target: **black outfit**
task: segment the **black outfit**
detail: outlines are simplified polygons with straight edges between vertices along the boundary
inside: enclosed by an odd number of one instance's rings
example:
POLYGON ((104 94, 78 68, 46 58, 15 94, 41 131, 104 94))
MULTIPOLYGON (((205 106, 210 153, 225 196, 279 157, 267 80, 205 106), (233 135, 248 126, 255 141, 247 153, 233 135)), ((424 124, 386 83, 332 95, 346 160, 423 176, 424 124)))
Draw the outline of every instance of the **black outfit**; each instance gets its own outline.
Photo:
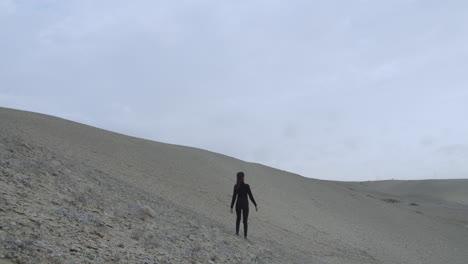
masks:
POLYGON ((242 182, 237 190, 235 185, 234 187, 232 199, 231 206, 232 209, 237 196, 236 211, 236 233, 238 236, 241 216, 241 212, 242 210, 243 217, 244 233, 244 237, 247 237, 247 230, 248 228, 247 221, 249 210, 249 204, 247 196, 248 195, 255 206, 257 205, 254 199, 249 185, 242 182))

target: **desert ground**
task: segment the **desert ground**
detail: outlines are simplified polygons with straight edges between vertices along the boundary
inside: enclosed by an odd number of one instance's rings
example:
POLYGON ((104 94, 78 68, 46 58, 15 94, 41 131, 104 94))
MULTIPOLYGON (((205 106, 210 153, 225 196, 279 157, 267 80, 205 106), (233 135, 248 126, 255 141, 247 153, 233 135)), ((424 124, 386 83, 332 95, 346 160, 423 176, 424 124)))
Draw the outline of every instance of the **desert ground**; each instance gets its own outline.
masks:
POLYGON ((287 263, 385 263, 468 264, 468 179, 446 180, 351 182, 326 181, 314 179, 200 149, 140 139, 42 114, 3 108, 0 108, 0 263, 287 263), (236 171, 244 171, 260 210, 256 213, 252 203, 249 218, 249 240, 235 236, 235 217, 229 211, 236 171))

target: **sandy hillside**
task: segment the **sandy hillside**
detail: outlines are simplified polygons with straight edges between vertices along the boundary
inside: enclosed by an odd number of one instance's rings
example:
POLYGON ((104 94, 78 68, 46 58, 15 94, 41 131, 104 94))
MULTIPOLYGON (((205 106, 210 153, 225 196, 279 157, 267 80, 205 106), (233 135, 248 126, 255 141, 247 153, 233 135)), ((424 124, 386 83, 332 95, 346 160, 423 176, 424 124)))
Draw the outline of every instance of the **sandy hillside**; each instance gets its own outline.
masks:
POLYGON ((110 262, 163 263, 465 263, 468 258, 468 180, 358 183, 351 183, 316 180, 198 149, 155 142, 122 135, 54 117, 28 112, 0 108, 0 261, 31 263, 91 263, 110 262), (252 205, 249 220, 249 241, 234 236, 235 216, 228 213, 235 175, 238 170, 244 171, 260 210, 255 214, 252 205))
POLYGON ((439 202, 444 203, 448 203, 464 205, 468 205, 468 179, 453 179, 451 180, 428 180, 408 181, 396 180, 378 181, 362 182, 357 184, 355 183, 350 183, 350 186, 360 190, 379 193, 384 193, 402 197, 414 200, 431 201, 435 203, 439 202))

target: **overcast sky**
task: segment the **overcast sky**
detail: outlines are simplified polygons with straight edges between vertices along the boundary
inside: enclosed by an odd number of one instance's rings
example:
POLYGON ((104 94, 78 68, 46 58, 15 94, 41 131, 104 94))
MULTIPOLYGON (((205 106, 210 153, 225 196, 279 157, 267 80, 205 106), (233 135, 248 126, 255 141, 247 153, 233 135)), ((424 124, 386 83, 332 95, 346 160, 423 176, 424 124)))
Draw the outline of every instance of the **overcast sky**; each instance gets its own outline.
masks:
POLYGON ((343 180, 417 179, 429 178, 468 178, 468 1, 395 0, 389 1, 274 1, 173 1, 84 1, 22 1, 0 0, 0 106, 40 112, 130 135, 164 142, 196 147, 271 166, 313 178, 343 180))

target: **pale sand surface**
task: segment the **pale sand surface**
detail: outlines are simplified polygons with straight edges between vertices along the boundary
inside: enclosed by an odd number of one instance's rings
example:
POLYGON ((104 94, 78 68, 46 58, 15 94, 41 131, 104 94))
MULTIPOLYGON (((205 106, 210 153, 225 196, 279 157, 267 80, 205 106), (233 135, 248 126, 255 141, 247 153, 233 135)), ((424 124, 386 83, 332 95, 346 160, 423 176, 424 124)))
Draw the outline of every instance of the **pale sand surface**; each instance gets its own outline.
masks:
MULTIPOLYGON (((392 181, 353 183, 317 180, 199 149, 144 140, 115 133, 41 114, 0 108, 0 152, 2 156, 0 189, 4 198, 0 202, 2 216, 2 241, 2 255, 10 259, 24 255, 31 260, 50 259, 72 264, 71 258, 81 262, 92 253, 93 262, 111 262, 110 256, 118 256, 121 262, 140 262, 146 257, 159 263, 316 263, 468 263, 468 180, 412 181, 392 181), (244 171, 259 207, 257 214, 251 204, 249 219, 249 242, 233 236, 235 216, 228 213, 236 171, 244 171), (33 235, 43 229, 11 224, 14 218, 16 222, 41 216, 50 220, 43 220, 42 226, 62 224, 63 232, 74 235, 66 238, 76 241, 72 243, 53 233, 42 234, 49 240, 64 240, 64 250, 48 244, 50 250, 34 254, 11 244, 6 237, 14 232, 39 240, 43 238, 33 235), (91 214, 96 220, 89 223, 70 216, 70 208, 91 214), (104 237, 93 237, 95 246, 89 248, 82 245, 97 227, 104 237), (155 217, 137 217, 145 204, 155 211, 155 217), (152 233, 164 242, 144 243, 152 233), (94 202, 82 202, 96 193, 102 196, 94 202), (56 201, 40 205, 37 197, 56 201), (140 240, 136 239, 135 231, 145 232, 140 240), (114 226, 104 229, 99 221, 114 226), (28 179, 38 184, 26 184, 24 179, 28 179), (118 246, 120 240, 125 243, 124 249, 118 246), (107 239, 103 247, 99 239, 107 239), (17 255, 5 255, 15 250, 17 255), (71 248, 81 246, 79 251, 71 248), (190 254, 183 248, 190 248, 190 254), (134 203, 136 210, 130 208, 134 203)), ((40 241, 32 245, 45 248, 45 242, 40 241)))

